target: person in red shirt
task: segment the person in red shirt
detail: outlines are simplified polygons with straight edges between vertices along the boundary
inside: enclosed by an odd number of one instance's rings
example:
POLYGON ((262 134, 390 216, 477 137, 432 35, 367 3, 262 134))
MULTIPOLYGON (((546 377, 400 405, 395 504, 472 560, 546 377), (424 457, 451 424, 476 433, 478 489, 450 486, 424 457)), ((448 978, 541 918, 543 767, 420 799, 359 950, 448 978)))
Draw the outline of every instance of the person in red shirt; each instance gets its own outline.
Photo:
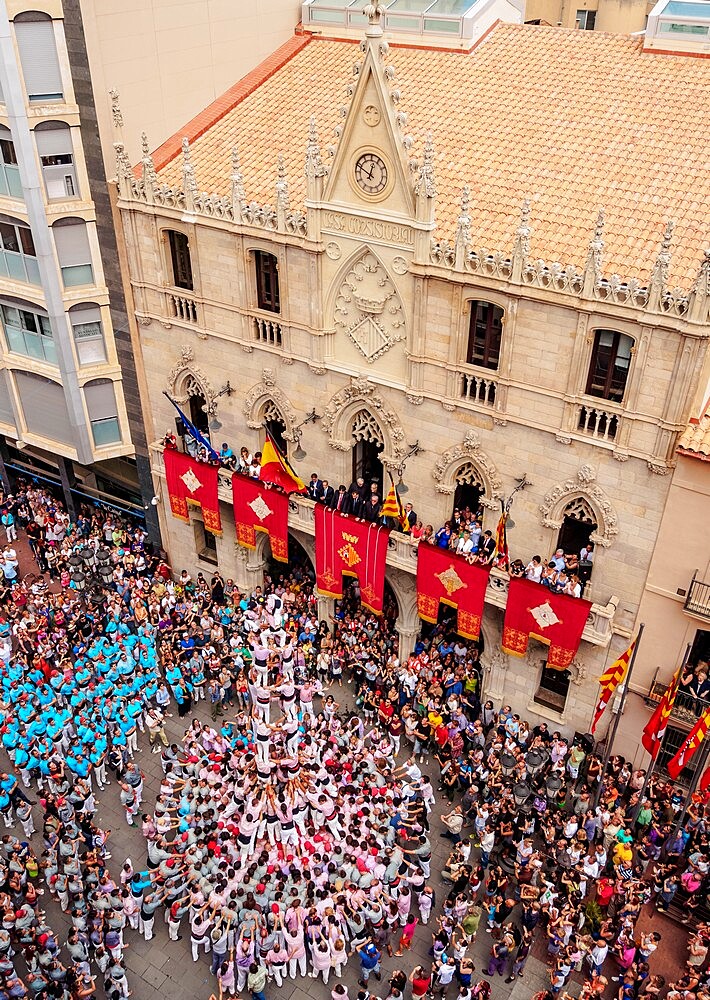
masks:
POLYGON ((412 993, 413 997, 418 998, 424 997, 431 985, 431 971, 425 971, 422 966, 416 966, 412 971, 409 978, 412 988, 412 993))

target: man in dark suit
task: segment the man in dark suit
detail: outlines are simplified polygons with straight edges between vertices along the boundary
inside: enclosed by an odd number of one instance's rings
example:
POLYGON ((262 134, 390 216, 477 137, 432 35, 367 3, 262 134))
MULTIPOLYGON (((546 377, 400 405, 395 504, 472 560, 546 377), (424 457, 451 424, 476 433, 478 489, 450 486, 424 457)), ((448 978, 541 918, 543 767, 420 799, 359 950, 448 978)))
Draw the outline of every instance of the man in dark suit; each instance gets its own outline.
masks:
POLYGON ((349 492, 344 513, 354 516, 359 518, 363 516, 362 511, 363 503, 360 497, 359 491, 355 488, 349 492))
POLYGON ((406 502, 404 509, 404 515, 406 519, 408 525, 409 531, 414 527, 417 521, 417 516, 414 510, 411 502, 406 502))
POLYGON ((314 501, 319 501, 322 495, 323 489, 323 485, 315 472, 311 476, 310 481, 307 486, 307 493, 314 501))
POLYGON ((369 490, 366 486, 364 479, 361 477, 357 477, 350 485, 347 492, 352 496, 353 491, 357 491, 360 499, 364 501, 369 494, 369 490))
POLYGON ((338 491, 334 493, 330 505, 331 509, 345 513, 346 511, 346 507, 349 497, 344 484, 340 484, 338 491))
POLYGON ((328 481, 324 479, 322 482, 322 491, 319 499, 325 506, 330 507, 332 506, 332 502, 335 490, 329 485, 328 481))
POLYGON ((381 504, 379 497, 376 493, 372 493, 363 507, 362 516, 367 520, 374 523, 379 520, 381 504))

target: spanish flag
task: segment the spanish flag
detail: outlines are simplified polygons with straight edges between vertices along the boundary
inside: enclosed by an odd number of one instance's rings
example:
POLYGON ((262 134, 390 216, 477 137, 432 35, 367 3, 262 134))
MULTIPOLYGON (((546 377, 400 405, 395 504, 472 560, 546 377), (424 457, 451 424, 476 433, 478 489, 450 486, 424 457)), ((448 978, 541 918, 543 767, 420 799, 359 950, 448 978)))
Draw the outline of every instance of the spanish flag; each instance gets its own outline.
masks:
POLYGON ((654 761, 658 755, 666 732, 667 726, 674 704, 679 687, 684 665, 682 662, 677 669, 670 684, 664 693, 654 713, 644 729, 642 737, 642 744, 654 761))
POLYGON ((408 533, 410 529, 410 526, 404 511, 402 504, 391 476, 390 474, 391 484, 390 489, 380 511, 380 516, 391 518, 398 522, 401 531, 408 533))
POLYGON ((593 720, 589 732, 593 734, 601 717, 608 706, 615 691, 625 678, 637 639, 634 639, 628 649, 613 663, 609 666, 599 680, 601 689, 593 720))
POLYGON ((279 486, 287 493, 306 493, 306 486, 293 469, 287 459, 279 449, 267 432, 265 445, 262 450, 262 458, 259 479, 264 482, 279 486))

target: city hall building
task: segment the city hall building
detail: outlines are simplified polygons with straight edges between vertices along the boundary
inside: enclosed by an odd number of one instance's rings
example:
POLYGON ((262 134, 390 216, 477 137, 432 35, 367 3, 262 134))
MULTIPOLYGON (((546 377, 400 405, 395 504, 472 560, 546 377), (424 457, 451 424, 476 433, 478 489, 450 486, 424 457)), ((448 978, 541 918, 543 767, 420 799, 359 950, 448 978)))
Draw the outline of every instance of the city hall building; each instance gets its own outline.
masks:
MULTIPOLYGON (((313 0, 295 37, 174 136, 134 167, 118 142, 118 198, 141 352, 137 359, 165 546, 175 570, 215 571, 249 588, 261 582, 269 551, 265 534, 254 552, 237 545, 228 476, 220 492, 223 534, 206 532, 199 508, 191 508, 189 525, 170 516, 160 440, 176 423, 167 392, 215 444, 258 451, 268 428, 306 481, 314 470, 336 488, 361 474, 387 487, 389 474, 405 483, 419 519, 437 529, 458 505, 483 505, 486 528, 495 529, 501 504, 517 487, 508 537, 512 558, 594 545, 593 568, 584 593, 593 603, 577 657, 568 672, 549 669, 543 644, 531 640, 525 659, 511 659, 500 650, 508 575, 491 571, 482 628, 485 693, 531 718, 587 732, 603 668, 630 643, 669 489, 679 435, 703 407, 709 372, 710 243, 708 154, 710 63, 679 43, 518 24, 521 12, 506 0, 483 3, 479 20, 461 16, 455 32, 434 17, 396 20, 378 4, 322 4, 313 0)), ((401 652, 410 652, 419 629, 415 597, 416 549, 406 535, 391 532, 386 579, 397 603, 401 652)), ((314 516, 310 499, 291 497, 289 534, 313 558, 314 516)), ((642 648, 637 672, 650 669, 642 648)))

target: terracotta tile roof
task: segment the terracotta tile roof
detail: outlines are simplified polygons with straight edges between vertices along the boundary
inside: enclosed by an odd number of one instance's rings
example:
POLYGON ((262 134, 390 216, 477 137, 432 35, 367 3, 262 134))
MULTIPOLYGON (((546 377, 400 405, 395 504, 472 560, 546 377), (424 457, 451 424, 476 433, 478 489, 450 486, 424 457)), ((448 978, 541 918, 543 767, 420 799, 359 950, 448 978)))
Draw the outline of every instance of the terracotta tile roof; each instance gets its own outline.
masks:
POLYGON ((710 461, 710 408, 700 419, 691 422, 681 436, 677 450, 680 454, 706 461, 710 461))
MULTIPOLYGON (((707 139, 710 129, 710 59, 642 53, 642 39, 594 32, 501 24, 471 54, 393 46, 387 61, 393 64, 415 156, 429 130, 435 140, 438 236, 453 239, 462 185, 471 185, 471 233, 474 247, 510 251, 524 198, 531 198, 531 257, 584 267, 598 209, 606 210, 604 273, 648 279, 668 219, 675 219, 669 283, 689 288, 697 273, 703 249, 710 244, 710 220, 705 209, 710 198, 707 139)), ((286 46, 178 134, 198 136, 190 148, 200 190, 228 194, 232 145, 238 145, 248 199, 264 204, 274 204, 277 156, 284 154, 292 207, 301 206, 305 195, 304 156, 309 116, 316 115, 322 147, 328 146, 359 51, 350 42, 301 37, 286 46)), ((164 182, 181 184, 178 136, 161 147, 158 168, 164 182)))

